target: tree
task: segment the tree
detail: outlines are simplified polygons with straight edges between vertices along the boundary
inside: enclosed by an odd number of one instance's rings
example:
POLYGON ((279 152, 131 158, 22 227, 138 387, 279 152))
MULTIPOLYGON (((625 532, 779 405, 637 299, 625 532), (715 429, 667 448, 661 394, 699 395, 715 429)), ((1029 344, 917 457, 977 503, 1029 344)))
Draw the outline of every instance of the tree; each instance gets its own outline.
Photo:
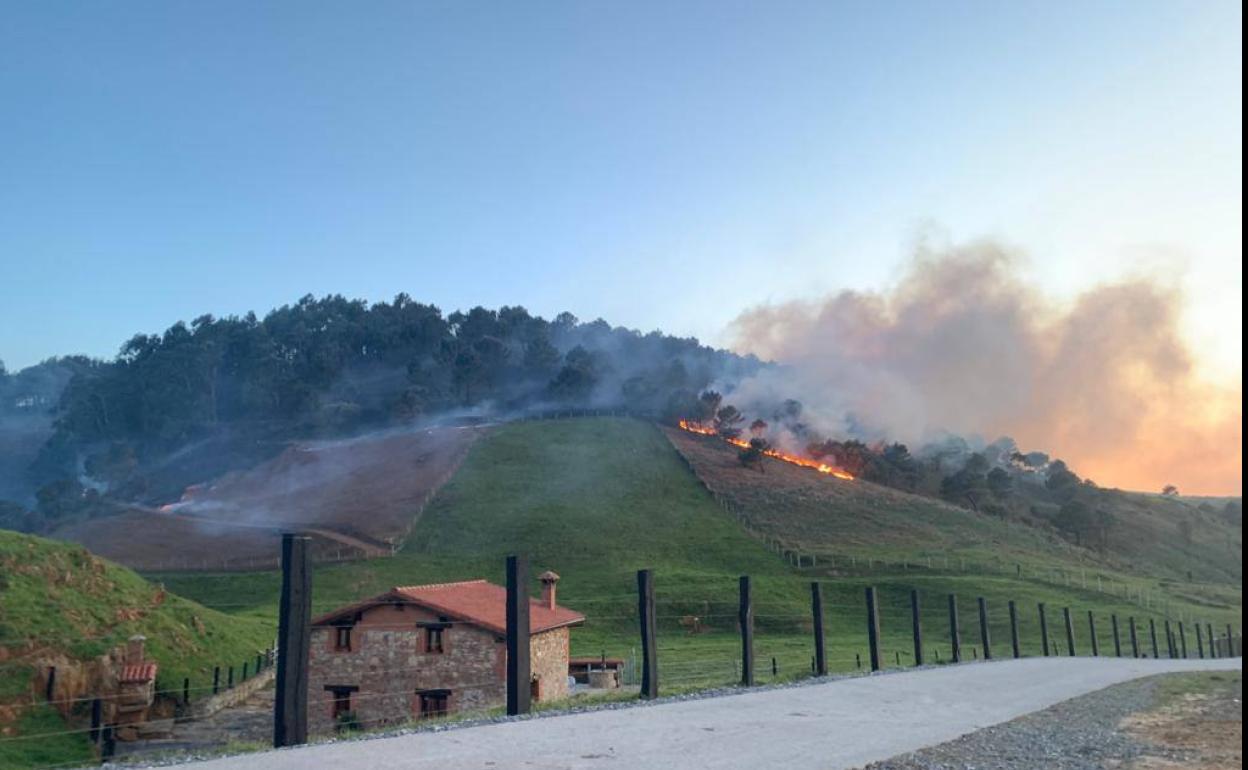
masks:
POLYGON ((1060 531, 1074 537, 1077 544, 1082 545, 1083 537, 1093 528, 1095 521, 1092 510, 1080 500, 1072 499, 1065 503, 1054 518, 1053 523, 1060 531))
POLYGON ((1066 501, 1071 499, 1078 490, 1080 480, 1078 476, 1070 470, 1062 460, 1053 460, 1049 465, 1046 472, 1046 488, 1052 492, 1059 500, 1066 501))
POLYGON ((741 449, 738 454, 738 458, 741 464, 747 468, 752 466, 757 468, 761 472, 765 472, 765 467, 763 461, 765 454, 771 447, 766 440, 760 437, 750 438, 747 446, 741 449))
POLYGON ((750 424, 749 429, 752 436, 761 436, 765 434, 768 428, 768 423, 761 419, 756 419, 750 424))
POLYGON ((718 433, 725 438, 734 439, 740 436, 741 430, 738 426, 745 418, 733 405, 725 405, 718 410, 715 415, 715 426, 718 433))
POLYGON ((1165 496, 1177 497, 1179 494, 1179 489, 1174 484, 1168 484, 1163 487, 1161 494, 1165 496))
POLYGON ((988 489, 997 498, 1005 498, 1009 497, 1013 490, 1013 478, 1009 472, 1000 467, 996 467, 987 473, 986 480, 988 489))

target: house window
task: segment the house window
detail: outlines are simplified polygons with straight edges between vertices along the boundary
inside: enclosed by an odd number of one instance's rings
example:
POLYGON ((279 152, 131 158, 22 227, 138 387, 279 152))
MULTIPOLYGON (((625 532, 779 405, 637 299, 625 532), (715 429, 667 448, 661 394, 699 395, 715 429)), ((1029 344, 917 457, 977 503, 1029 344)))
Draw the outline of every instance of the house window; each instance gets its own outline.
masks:
POLYGON ((339 626, 335 628, 335 642, 334 647, 335 651, 348 652, 352 649, 352 626, 339 626))
POLYGON ((427 690, 417 692, 419 703, 419 715, 421 719, 441 717, 449 714, 449 702, 452 691, 446 690, 427 690))
POLYGON ((348 714, 352 711, 351 706, 351 693, 358 691, 358 687, 341 685, 329 685, 324 688, 331 693, 332 700, 331 705, 331 717, 336 723, 344 714, 348 714))
POLYGON ((446 623, 431 623, 427 624, 422 624, 425 632, 425 642, 424 649, 425 653, 436 654, 442 654, 445 650, 445 636, 448 626, 446 623))

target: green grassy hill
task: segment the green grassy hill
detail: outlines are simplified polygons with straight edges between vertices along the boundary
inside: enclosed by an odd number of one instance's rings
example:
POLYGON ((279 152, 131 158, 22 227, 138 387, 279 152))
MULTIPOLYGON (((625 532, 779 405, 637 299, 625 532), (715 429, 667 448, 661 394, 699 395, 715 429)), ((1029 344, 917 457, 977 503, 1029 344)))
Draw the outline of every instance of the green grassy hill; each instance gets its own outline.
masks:
MULTIPOLYGON (((67 724, 55 710, 42 703, 42 693, 35 692, 35 675, 42 662, 62 658, 83 661, 102 655, 138 632, 147 637, 147 651, 160 665, 157 689, 180 691, 184 678, 190 677, 193 688, 209 685, 213 665, 240 665, 273 644, 272 625, 265 619, 239 617, 212 610, 177 596, 130 571, 99 558, 76 546, 0 530, 0 768, 34 767, 91 760, 92 755, 78 723, 67 724)), ((75 715, 86 715, 89 702, 74 704, 75 715)))
MULTIPOLYGON (((656 569, 661 663, 665 690, 733 681, 738 653, 736 630, 737 576, 754 577, 760 673, 770 680, 772 656, 780 679, 804 675, 810 666, 809 581, 824 579, 832 667, 852 670, 856 655, 866 655, 862 589, 871 584, 881 589, 883 638, 890 665, 910 663, 908 594, 912 586, 922 591, 930 659, 948 656, 946 594, 958 593, 964 645, 978 648, 975 597, 988 599, 992 631, 999 643, 1008 643, 1006 601, 1018 600, 1025 650, 1039 651, 1036 602, 1047 602, 1055 640, 1061 627, 1061 606, 1077 608, 1077 637, 1087 646, 1087 609, 1097 612, 1102 649, 1111 648, 1108 612, 1135 618, 1161 620, 1164 605, 1173 619, 1203 617, 1214 623, 1240 622, 1238 585, 1187 586, 1183 592, 1151 582, 1150 609, 1070 577, 1088 564, 1086 554, 1043 533, 875 487, 855 487, 875 522, 826 511, 827 540, 879 542, 859 531, 871 526, 886 534, 890 563, 796 570, 749 533, 708 492, 656 425, 625 419, 584 419, 509 424, 495 429, 475 445, 461 469, 425 511, 404 549, 394 558, 317 568, 314 580, 314 610, 322 612, 394 585, 484 577, 501 583, 503 558, 510 553, 528 554, 534 575, 550 567, 561 574, 559 601, 588 615, 587 625, 573 632, 573 653, 630 656, 637 645, 635 569, 656 569), (1060 564, 1065 578, 1028 568, 1022 579, 990 569, 919 565, 923 553, 946 553, 957 545, 987 557, 999 551, 1030 565, 1060 564), (898 556, 914 554, 908 567, 898 556)), ((226 611, 273 620, 279 581, 274 573, 231 575, 161 575, 174 590, 226 611)), ((1143 582, 1144 576, 1114 572, 1121 577, 1143 582)), ((802 520, 805 533, 817 524, 802 520)))

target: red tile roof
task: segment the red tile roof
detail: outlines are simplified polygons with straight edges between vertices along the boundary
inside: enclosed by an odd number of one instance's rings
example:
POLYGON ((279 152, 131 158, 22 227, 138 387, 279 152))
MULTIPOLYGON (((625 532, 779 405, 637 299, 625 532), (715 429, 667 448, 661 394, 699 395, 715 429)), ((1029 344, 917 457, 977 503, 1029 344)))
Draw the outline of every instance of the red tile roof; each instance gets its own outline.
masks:
POLYGON ((147 662, 140 664, 132 664, 123 666, 120 672, 118 679, 119 683, 143 683, 154 680, 159 666, 154 662, 147 662))
MULTIPOLYGON (((449 617, 476 625, 501 635, 506 633, 506 588, 479 579, 475 580, 417 586, 400 586, 385 593, 339 609, 315 619, 312 625, 325 626, 374 606, 395 602, 410 603, 449 617)), ((576 625, 584 622, 584 615, 558 605, 553 610, 539 599, 529 598, 530 633, 534 634, 566 626, 576 625)))

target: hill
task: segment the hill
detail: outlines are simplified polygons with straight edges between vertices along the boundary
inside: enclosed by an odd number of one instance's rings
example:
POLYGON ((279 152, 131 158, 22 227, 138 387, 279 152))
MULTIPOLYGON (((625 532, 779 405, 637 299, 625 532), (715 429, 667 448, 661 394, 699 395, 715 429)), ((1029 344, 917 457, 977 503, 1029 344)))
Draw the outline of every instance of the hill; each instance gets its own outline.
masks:
MULTIPOLYGON (((1104 571, 1145 590, 1126 597, 1097 589, 1089 555, 1023 526, 972 518, 972 514, 874 486, 856 486, 843 514, 826 505, 825 532, 804 518, 804 537, 865 542, 863 555, 879 537, 859 535, 859 527, 890 533, 887 562, 859 560, 854 567, 795 568, 744 528, 706 489, 660 429, 651 423, 618 417, 520 422, 494 427, 473 446, 457 474, 436 494, 396 557, 317 568, 314 578, 314 611, 326 611, 392 586, 482 577, 501 582, 503 557, 511 552, 528 554, 535 574, 550 567, 561 574, 559 601, 588 615, 587 625, 572 632, 573 654, 631 656, 637 645, 635 569, 655 569, 665 690, 732 682, 740 645, 736 633, 737 577, 747 574, 754 578, 759 661, 776 660, 776 679, 806 675, 810 664, 809 581, 824 580, 832 668, 848 670, 865 650, 862 589, 871 584, 881 589, 883 638, 890 663, 906 665, 910 654, 908 595, 911 588, 920 589, 933 656, 942 645, 947 660, 945 596, 953 592, 963 597, 960 612, 968 647, 975 627, 974 596, 988 599, 992 629, 999 640, 1009 635, 1004 605, 1012 598, 1021 603, 1024 649, 1034 654, 1039 648, 1035 603, 1096 611, 1102 618, 1099 634, 1106 649, 1111 643, 1105 615, 1114 611, 1122 617, 1206 619, 1213 623, 1239 622, 1239 585, 1162 585, 1140 573, 1104 571), (1062 577, 1030 570, 1021 577, 978 563, 919 566, 919 554, 930 553, 934 536, 982 555, 999 548, 1030 564, 1058 564, 1062 577), (864 524, 854 511, 894 517, 864 524), (915 554, 907 568, 898 557, 915 554), (922 516, 944 517, 923 524, 922 516)), ((278 584, 276 573, 182 574, 160 576, 179 593, 229 611, 274 618, 278 584)), ((837 481, 803 471, 830 485, 837 481)))
POLYGON ((1097 500, 1119 523, 1099 549, 1077 547, 1040 519, 1028 517, 1006 519, 860 480, 846 481, 767 457, 757 469, 743 467, 736 448, 718 438, 667 427, 663 430, 694 472, 750 529, 788 549, 823 558, 828 562, 870 559, 926 565, 933 560, 975 563, 980 570, 1032 574, 1094 569, 1128 582, 1143 577, 1235 585, 1242 582, 1242 533, 1216 512, 1174 497, 1096 489, 1097 500))
POLYGON ((175 595, 126 568, 109 563, 78 546, 0 530, 0 767, 9 768, 91 760, 91 753, 81 732, 74 732, 81 717, 89 711, 89 700, 72 704, 69 726, 56 710, 46 704, 36 686, 37 677, 49 664, 58 666, 58 676, 70 692, 59 699, 88 696, 87 683, 73 679, 75 666, 104 654, 136 633, 146 635, 148 654, 160 664, 156 689, 179 692, 185 677, 200 689, 210 683, 214 665, 239 665, 272 645, 273 629, 268 620, 226 615, 175 595))

